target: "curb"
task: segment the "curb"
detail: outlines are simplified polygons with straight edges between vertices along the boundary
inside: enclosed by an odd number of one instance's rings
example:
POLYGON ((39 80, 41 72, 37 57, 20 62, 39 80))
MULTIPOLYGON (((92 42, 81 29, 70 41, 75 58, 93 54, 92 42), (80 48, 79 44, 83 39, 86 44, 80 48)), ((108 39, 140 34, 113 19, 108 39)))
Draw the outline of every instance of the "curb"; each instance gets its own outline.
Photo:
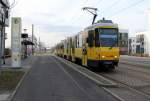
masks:
POLYGON ((31 68, 27 70, 26 69, 25 73, 19 82, 15 89, 12 93, 11 95, 10 93, 10 95, 6 101, 12 101, 12 100, 17 92, 17 91, 21 85, 26 76, 29 72, 31 68))
MULTIPOLYGON (((95 82, 98 86, 105 87, 115 87, 118 85, 112 81, 107 79, 104 77, 94 73, 95 72, 89 71, 87 68, 86 70, 93 75, 94 75, 100 78, 104 81, 106 81, 110 84, 105 84, 102 82, 98 80, 91 76, 90 76, 86 73, 85 73, 78 69, 73 67, 71 64, 68 64, 64 61, 58 57, 57 56, 53 56, 62 62, 67 65, 71 68, 80 73, 89 79, 95 82)), ((70 61, 65 60, 68 62, 70 61)))

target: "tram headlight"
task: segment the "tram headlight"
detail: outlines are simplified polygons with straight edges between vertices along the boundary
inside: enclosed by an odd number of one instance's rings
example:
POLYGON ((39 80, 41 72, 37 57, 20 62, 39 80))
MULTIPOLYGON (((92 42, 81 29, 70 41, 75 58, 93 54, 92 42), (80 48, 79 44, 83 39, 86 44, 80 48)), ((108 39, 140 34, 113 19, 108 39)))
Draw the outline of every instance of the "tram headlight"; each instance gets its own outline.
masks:
POLYGON ((102 56, 102 58, 105 58, 105 56, 102 56))
POLYGON ((114 58, 119 58, 116 56, 114 56, 114 58))

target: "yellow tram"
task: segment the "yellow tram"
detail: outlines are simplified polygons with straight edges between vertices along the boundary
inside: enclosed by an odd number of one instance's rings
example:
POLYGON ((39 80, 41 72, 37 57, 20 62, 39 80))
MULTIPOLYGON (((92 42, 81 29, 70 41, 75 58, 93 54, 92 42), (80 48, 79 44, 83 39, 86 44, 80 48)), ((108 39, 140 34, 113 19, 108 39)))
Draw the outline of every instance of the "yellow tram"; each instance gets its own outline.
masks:
POLYGON ((84 29, 85 30, 78 33, 78 34, 72 37, 67 38, 65 41, 58 44, 59 48, 56 48, 56 54, 76 63, 80 64, 84 66, 94 67, 99 68, 111 68, 111 69, 118 65, 119 59, 119 54, 118 37, 119 33, 118 29, 118 25, 113 23, 111 20, 106 20, 104 19, 99 21, 96 23, 84 29), (67 50, 67 52, 64 51, 67 50), (64 52, 66 53, 63 53, 64 52))

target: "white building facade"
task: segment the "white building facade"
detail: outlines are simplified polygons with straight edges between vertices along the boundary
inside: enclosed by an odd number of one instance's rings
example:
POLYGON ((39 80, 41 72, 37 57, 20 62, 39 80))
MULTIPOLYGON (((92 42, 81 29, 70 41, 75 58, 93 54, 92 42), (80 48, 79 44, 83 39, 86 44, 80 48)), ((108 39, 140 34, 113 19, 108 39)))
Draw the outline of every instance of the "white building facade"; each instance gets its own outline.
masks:
POLYGON ((149 31, 145 32, 140 32, 136 33, 136 53, 141 54, 147 55, 150 56, 150 35, 149 31))
POLYGON ((148 30, 150 33, 150 8, 148 11, 148 30))
POLYGON ((129 54, 134 54, 132 55, 136 54, 136 37, 133 37, 129 38, 128 48, 129 54))
POLYGON ((129 38, 129 49, 128 47, 129 51, 129 54, 137 54, 143 56, 150 56, 150 8, 148 11, 148 31, 144 32, 137 32, 135 37, 129 38))

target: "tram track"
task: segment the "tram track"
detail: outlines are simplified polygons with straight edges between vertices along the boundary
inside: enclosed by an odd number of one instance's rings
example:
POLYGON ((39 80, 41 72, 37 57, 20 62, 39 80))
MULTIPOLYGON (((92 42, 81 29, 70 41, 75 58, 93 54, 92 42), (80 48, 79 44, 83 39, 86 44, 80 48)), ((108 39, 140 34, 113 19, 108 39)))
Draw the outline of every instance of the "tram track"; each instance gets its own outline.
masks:
POLYGON ((109 79, 117 83, 119 87, 120 86, 123 87, 128 88, 128 89, 143 95, 149 97, 150 99, 150 94, 140 90, 135 87, 128 85, 125 83, 120 81, 107 76, 102 74, 99 75, 105 76, 104 77, 109 79))
POLYGON ((137 65, 135 66, 136 65, 133 66, 134 65, 121 63, 118 65, 121 65, 122 67, 122 65, 126 68, 129 70, 130 70, 142 73, 149 75, 150 75, 150 66, 149 69, 147 68, 142 68, 142 67, 137 65), (132 67, 131 69, 131 65, 132 67), (126 66, 127 67, 125 67, 125 66, 126 66), (148 72, 148 70, 149 70, 149 71, 148 72))
POLYGON ((121 61, 118 63, 123 64, 133 66, 143 67, 148 69, 149 67, 150 69, 150 66, 147 64, 143 65, 145 64, 138 63, 134 63, 127 61, 121 61))
MULTIPOLYGON (((118 72, 123 72, 124 75, 128 76, 126 77, 128 78, 132 77, 133 78, 137 78, 142 81, 145 82, 150 83, 150 79, 149 76, 150 78, 150 73, 142 72, 138 71, 140 70, 130 69, 126 67, 124 65, 123 67, 119 67, 119 69, 117 69, 118 72), (129 74, 130 77, 128 77, 129 74), (127 71, 125 72, 122 71, 127 71)), ((121 74, 121 76, 122 76, 122 75, 121 74)))

